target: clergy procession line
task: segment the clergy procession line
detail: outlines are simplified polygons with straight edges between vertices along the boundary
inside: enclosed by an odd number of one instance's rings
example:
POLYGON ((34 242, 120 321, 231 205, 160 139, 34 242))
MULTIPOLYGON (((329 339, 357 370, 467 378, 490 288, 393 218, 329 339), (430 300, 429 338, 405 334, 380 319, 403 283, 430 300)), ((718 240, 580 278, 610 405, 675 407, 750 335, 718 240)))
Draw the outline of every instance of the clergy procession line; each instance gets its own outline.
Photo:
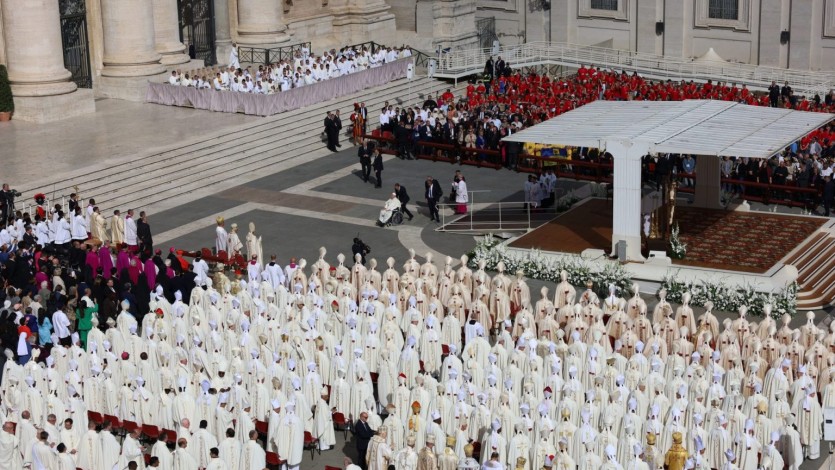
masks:
POLYGON ((819 458, 824 408, 835 406, 835 323, 828 332, 818 329, 810 312, 805 325, 793 330, 787 315, 777 324, 768 305, 759 323, 749 320, 745 307, 720 325, 710 306, 697 318, 685 293, 682 306, 672 307, 662 289, 651 313, 636 284, 627 300, 614 288, 589 283, 579 292, 563 274, 552 295, 546 286, 534 301, 523 272, 507 273, 500 262, 494 274, 463 256, 456 270, 449 256, 438 266, 429 252, 420 263, 413 249, 399 270, 395 259, 387 258, 385 271, 360 248, 350 266, 342 253, 329 265, 324 246, 313 264, 293 258, 283 267, 275 254, 267 264, 253 223, 243 243, 233 223, 229 232, 222 216, 215 221, 215 249, 220 258, 247 257, 246 270, 230 277, 198 256, 189 264, 172 248, 166 261, 154 247, 145 213, 136 223, 129 216, 105 231, 91 200, 88 223, 74 199, 75 224, 93 231, 68 246, 37 235, 21 213, 11 214, 2 266, 4 306, 0 311, 0 340, 6 349, 0 384, 0 469, 111 469, 138 468, 259 470, 279 466, 298 469, 305 450, 330 450, 336 443, 335 427, 352 430, 360 467, 367 470, 477 468, 651 470, 669 469, 796 470, 804 460, 819 458))

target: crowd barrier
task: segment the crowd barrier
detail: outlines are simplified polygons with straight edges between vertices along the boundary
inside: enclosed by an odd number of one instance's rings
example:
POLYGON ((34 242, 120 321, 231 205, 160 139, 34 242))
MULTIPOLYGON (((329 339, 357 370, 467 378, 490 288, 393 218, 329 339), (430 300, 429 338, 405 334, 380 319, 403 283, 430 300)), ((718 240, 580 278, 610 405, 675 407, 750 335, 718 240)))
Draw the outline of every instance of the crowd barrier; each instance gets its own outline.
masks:
POLYGON ((145 102, 172 106, 191 107, 198 109, 229 113, 243 112, 248 115, 268 116, 293 110, 352 94, 366 89, 384 85, 392 81, 405 78, 407 74, 407 70, 413 59, 407 58, 373 68, 302 87, 269 95, 202 89, 150 82, 146 94, 145 102))
MULTIPOLYGON (((499 169, 505 166, 507 157, 504 149, 496 150, 467 148, 431 141, 414 142, 410 139, 405 143, 400 144, 388 133, 379 136, 376 132, 362 137, 379 143, 384 154, 401 155, 406 151, 418 159, 499 169)), ((822 192, 820 187, 801 187, 789 184, 781 185, 726 178, 721 178, 721 183, 727 192, 733 191, 744 194, 741 198, 750 201, 815 210, 822 201, 822 192)), ((609 162, 593 162, 557 157, 547 157, 522 153, 517 156, 517 171, 524 173, 539 174, 551 167, 557 177, 610 185, 613 183, 613 164, 609 162)), ((694 181, 699 177, 695 174, 678 172, 676 180, 690 179, 694 181)), ((677 190, 682 193, 695 194, 695 188, 681 185, 677 190)), ((651 174, 647 174, 643 176, 646 183, 655 177, 651 174)))

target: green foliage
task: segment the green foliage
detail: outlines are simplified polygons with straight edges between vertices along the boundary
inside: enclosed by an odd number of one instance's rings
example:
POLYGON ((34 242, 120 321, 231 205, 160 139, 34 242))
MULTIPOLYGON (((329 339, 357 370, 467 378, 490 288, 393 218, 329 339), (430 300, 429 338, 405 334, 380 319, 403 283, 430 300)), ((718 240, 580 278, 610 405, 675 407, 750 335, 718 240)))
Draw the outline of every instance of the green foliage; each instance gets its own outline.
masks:
POLYGON ((10 84, 6 67, 0 63, 0 112, 14 112, 14 103, 10 84))
POLYGON ((499 262, 505 263, 505 273, 514 273, 519 270, 524 271, 526 277, 547 281, 559 282, 561 271, 566 270, 568 281, 575 286, 583 286, 589 280, 593 282, 595 291, 602 299, 609 295, 609 285, 613 284, 622 292, 627 292, 631 283, 629 274, 622 266, 614 262, 605 262, 602 266, 576 255, 563 256, 557 259, 545 256, 537 249, 524 254, 508 253, 505 245, 491 235, 487 235, 478 241, 474 250, 468 253, 470 267, 476 267, 480 261, 484 261, 486 270, 495 270, 499 262))
POLYGON ((712 309, 731 312, 737 312, 741 306, 747 306, 749 314, 760 315, 764 313, 766 303, 772 306, 771 316, 776 319, 781 318, 785 313, 793 317, 797 312, 796 304, 798 287, 796 283, 792 283, 782 290, 775 292, 763 292, 750 285, 738 288, 720 279, 712 282, 704 281, 683 281, 671 272, 663 280, 659 289, 664 288, 667 293, 667 300, 676 303, 681 303, 683 294, 689 291, 691 295, 691 305, 706 307, 710 305, 712 309))

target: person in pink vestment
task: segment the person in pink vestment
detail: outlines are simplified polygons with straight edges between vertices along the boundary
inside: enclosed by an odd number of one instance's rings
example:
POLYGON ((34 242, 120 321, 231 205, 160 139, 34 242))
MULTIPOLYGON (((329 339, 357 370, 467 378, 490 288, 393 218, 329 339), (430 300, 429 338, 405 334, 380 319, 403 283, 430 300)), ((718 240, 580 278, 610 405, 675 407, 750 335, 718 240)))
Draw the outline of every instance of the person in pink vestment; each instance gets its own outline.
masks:
POLYGON ((123 270, 129 268, 130 263, 130 259, 127 250, 127 245, 121 244, 118 251, 116 263, 117 272, 117 276, 121 275, 123 270))
POLYGON ((104 243, 98 252, 99 260, 99 265, 102 269, 102 275, 105 280, 110 279, 113 266, 113 262, 110 253, 110 246, 109 242, 104 242, 104 243))
POLYGON ((152 258, 147 258, 144 263, 144 271, 149 289, 149 290, 153 291, 156 286, 156 266, 152 258))
POLYGON ((91 277, 94 278, 96 277, 98 269, 100 266, 100 260, 98 255, 98 251, 96 247, 93 247, 87 251, 85 264, 90 268, 91 277))
POLYGON ((37 286, 41 286, 43 282, 47 282, 47 286, 48 285, 50 280, 46 274, 46 273, 40 270, 35 273, 34 278, 35 276, 35 285, 37 286))

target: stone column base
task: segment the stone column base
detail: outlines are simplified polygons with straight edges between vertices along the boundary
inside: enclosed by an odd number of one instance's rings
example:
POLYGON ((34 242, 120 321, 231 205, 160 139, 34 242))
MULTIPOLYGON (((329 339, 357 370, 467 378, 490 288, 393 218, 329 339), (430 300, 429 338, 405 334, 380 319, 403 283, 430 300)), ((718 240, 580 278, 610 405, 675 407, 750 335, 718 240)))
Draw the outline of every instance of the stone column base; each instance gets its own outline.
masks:
POLYGON ((160 61, 164 66, 169 67, 173 65, 177 65, 187 63, 190 59, 189 55, 182 52, 170 54, 161 54, 161 58, 160 61))
POLYGON ((231 44, 232 44, 231 40, 227 40, 223 41, 215 41, 215 51, 217 63, 219 65, 228 65, 232 47, 231 44))
POLYGON ((189 59, 189 61, 175 66, 170 66, 166 74, 170 76, 171 70, 180 70, 184 72, 200 69, 206 67, 204 59, 189 59))
POLYGON ((96 98, 111 98, 120 99, 137 102, 144 102, 147 90, 147 82, 152 81, 165 82, 169 74, 163 73, 161 74, 138 77, 113 77, 101 76, 94 80, 94 90, 96 98))
POLYGON ((35 97, 14 96, 15 111, 12 119, 38 123, 46 123, 95 112, 95 104, 93 90, 80 88, 75 91, 67 94, 35 97))

